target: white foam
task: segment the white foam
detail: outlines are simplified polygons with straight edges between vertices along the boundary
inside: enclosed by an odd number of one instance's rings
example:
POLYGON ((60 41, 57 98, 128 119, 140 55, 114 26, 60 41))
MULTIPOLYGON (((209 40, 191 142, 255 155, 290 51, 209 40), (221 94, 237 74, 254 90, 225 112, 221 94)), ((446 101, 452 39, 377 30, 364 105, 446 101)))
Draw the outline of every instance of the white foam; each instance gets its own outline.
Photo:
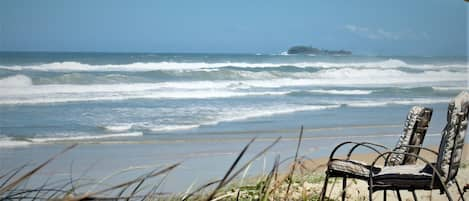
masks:
POLYGON ((54 137, 34 138, 30 138, 29 140, 35 143, 46 143, 50 142, 69 141, 75 141, 94 140, 112 138, 133 137, 143 136, 143 132, 130 132, 128 133, 118 133, 112 134, 92 135, 86 135, 72 136, 54 137))
MULTIPOLYGON (((321 110, 335 109, 345 105, 349 107, 381 107, 389 105, 414 105, 423 104, 446 103, 450 100, 443 98, 437 99, 415 98, 410 98, 408 99, 387 99, 363 101, 359 101, 345 100, 341 102, 336 102, 332 105, 302 105, 280 104, 265 106, 248 106, 228 108, 217 108, 212 111, 201 120, 193 119, 194 121, 187 124, 179 125, 176 124, 172 125, 154 125, 146 123, 136 127, 150 130, 155 133, 176 131, 185 130, 189 130, 201 127, 202 126, 211 126, 219 124, 223 122, 230 122, 241 121, 264 117, 288 114, 299 112, 321 110)), ((174 113, 183 113, 187 115, 188 111, 185 110, 181 111, 174 111, 174 113)), ((204 110, 210 110, 212 109, 204 108, 204 110)), ((201 110, 198 107, 196 111, 201 110)))
POLYGON ((201 126, 209 126, 216 125, 223 122, 227 122, 240 121, 249 119, 279 115, 305 111, 323 110, 330 109, 339 108, 341 105, 275 105, 277 106, 257 107, 229 108, 224 109, 213 114, 211 114, 212 118, 204 121, 192 124, 180 125, 162 125, 152 126, 148 129, 156 133, 160 132, 164 132, 182 130, 189 130, 197 128, 201 126))
POLYGON ((401 100, 397 100, 391 103, 394 104, 410 105, 419 104, 428 104, 445 103, 449 103, 450 101, 450 99, 442 98, 431 99, 423 98, 414 98, 416 99, 401 100))
POLYGON ((389 102, 384 102, 386 101, 381 102, 375 101, 357 101, 359 102, 354 102, 348 103, 345 105, 352 107, 380 107, 385 106, 389 104, 389 102))
POLYGON ((116 125, 112 125, 104 126, 104 129, 115 132, 119 132, 126 131, 130 130, 132 128, 133 124, 114 124, 116 125))
MULTIPOLYGON (((55 103, 86 101, 105 101, 135 99, 196 99, 223 98, 248 96, 284 95, 296 91, 292 89, 284 90, 278 90, 278 88, 288 87, 331 86, 394 86, 427 86, 466 81, 465 73, 446 71, 428 71, 421 73, 409 73, 393 69, 364 69, 342 68, 340 69, 326 69, 298 78, 288 78, 244 80, 198 81, 165 82, 153 83, 109 84, 74 85, 70 84, 36 85, 21 84, 14 87, 0 85, 0 104, 22 104, 55 103), (246 90, 252 88, 257 90, 246 90)), ((353 94, 362 95, 370 93, 370 91, 344 90, 316 90, 315 92, 334 94, 353 94)), ((28 80, 27 76, 17 75, 15 79, 9 77, 4 79, 14 80, 20 76, 19 80, 28 80)))
POLYGON ((389 59, 385 60, 369 62, 303 62, 281 63, 258 63, 236 62, 223 62, 217 63, 195 62, 154 62, 144 63, 140 62, 127 64, 118 64, 96 65, 84 64, 76 62, 57 62, 37 65, 21 66, 0 66, 1 69, 5 69, 18 71, 22 70, 45 71, 72 72, 70 71, 98 71, 102 72, 107 71, 128 71, 137 72, 161 70, 196 70, 225 67, 233 67, 256 68, 270 67, 293 66, 303 68, 307 67, 330 68, 356 67, 373 68, 397 68, 401 67, 418 68, 422 68, 426 69, 430 68, 434 68, 438 69, 451 67, 462 68, 466 68, 468 65, 456 64, 444 64, 440 65, 428 64, 409 64, 401 60, 395 59, 389 59))
MULTIPOLYGON (((338 69, 324 69, 313 73, 309 72, 293 73, 283 73, 274 78, 270 75, 263 76, 265 75, 251 76, 255 79, 246 80, 242 80, 235 82, 231 82, 233 86, 231 87, 250 88, 254 87, 273 88, 283 87, 306 86, 343 86, 348 87, 352 85, 359 85, 374 86, 378 85, 395 87, 397 85, 403 85, 423 83, 424 84, 445 82, 466 81, 467 78, 465 73, 442 70, 436 71, 428 71, 416 73, 411 73, 393 69, 368 69, 346 68, 342 68, 338 69)), ((368 92, 361 92, 355 91, 349 93, 370 93, 368 92)), ((330 93, 334 93, 332 90, 330 93)))
POLYGON ((5 88, 9 88, 14 87, 12 88, 19 87, 27 87, 32 85, 32 80, 28 77, 24 75, 19 74, 19 75, 10 76, 2 79, 0 79, 0 87, 5 88))
POLYGON ((247 107, 227 110, 218 115, 217 119, 215 120, 203 123, 200 125, 214 125, 218 124, 222 122, 228 122, 245 120, 255 118, 272 116, 276 115, 287 114, 304 111, 324 110, 329 109, 339 108, 341 105, 278 105, 276 106, 272 106, 261 108, 251 108, 247 107))
POLYGON ((467 87, 460 87, 452 86, 450 87, 432 87, 433 90, 442 91, 455 91, 468 90, 469 88, 467 87))
POLYGON ((449 99, 444 98, 434 99, 418 98, 415 98, 411 99, 403 99, 385 100, 365 101, 351 101, 345 104, 350 107, 381 107, 393 104, 398 105, 411 105, 426 104, 447 103, 449 102, 449 99))
POLYGON ((7 138, 0 138, 0 148, 8 148, 25 147, 31 145, 31 142, 19 140, 15 140, 11 138, 5 137, 7 138))
POLYGON ((327 94, 342 95, 367 95, 373 93, 373 90, 327 90, 320 89, 316 90, 308 90, 308 92, 317 93, 327 94))
POLYGON ((328 69, 318 72, 317 75, 316 84, 325 83, 332 86, 337 85, 376 85, 376 84, 392 86, 398 84, 423 83, 432 83, 448 81, 465 81, 466 78, 464 73, 445 71, 446 70, 438 71, 426 71, 422 73, 409 73, 393 69, 365 69, 344 68, 340 69, 328 69))
POLYGON ((149 129, 153 132, 157 132, 172 131, 185 130, 189 130, 200 127, 200 125, 160 125, 151 128, 149 129))
MULTIPOLYGON (((0 104, 35 104, 58 103, 93 101, 114 101, 134 99, 199 99, 222 98, 249 96, 283 95, 290 92, 235 92, 223 90, 186 90, 182 91, 139 91, 124 93, 118 91, 110 93, 64 93, 47 93, 36 96, 16 96, 3 98, 0 94, 0 104)), ((114 128, 110 128, 111 131, 114 128)))

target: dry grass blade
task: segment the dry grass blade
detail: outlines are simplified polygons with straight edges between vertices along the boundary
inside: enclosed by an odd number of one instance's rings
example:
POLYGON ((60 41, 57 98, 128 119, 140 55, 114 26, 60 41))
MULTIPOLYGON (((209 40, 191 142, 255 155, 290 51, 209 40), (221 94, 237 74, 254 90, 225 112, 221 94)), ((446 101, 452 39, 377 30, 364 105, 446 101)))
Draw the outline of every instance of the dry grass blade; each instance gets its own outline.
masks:
MULTIPOLYGON (((50 195, 47 197, 49 197, 48 200, 53 200, 56 195, 59 196, 63 194, 68 195, 72 193, 72 190, 69 190, 63 193, 59 194, 60 192, 58 191, 54 192, 50 195)), ((69 183, 64 184, 61 188, 60 186, 59 189, 65 189, 67 185, 68 187, 69 183)))
POLYGON ((204 189, 217 183, 221 182, 221 180, 217 180, 210 182, 200 187, 189 194, 183 197, 182 200, 185 201, 197 193, 204 189))
MULTIPOLYGON (((51 178, 48 178, 38 189, 38 190, 34 196, 34 197, 38 197, 39 195, 42 190, 43 189, 47 186, 49 181, 51 178)), ((33 200, 35 200, 34 198, 33 200)))
POLYGON ((225 181, 234 169, 251 144, 255 141, 256 138, 254 138, 249 141, 249 142, 242 150, 233 163, 230 167, 228 171, 226 172, 224 176, 221 180, 219 184, 208 197, 207 200, 211 200, 217 192, 223 185, 225 181))
POLYGON ((71 201, 76 200, 76 201, 80 200, 84 200, 89 199, 94 196, 97 195, 124 187, 140 182, 142 180, 143 180, 160 175, 172 170, 178 166, 180 165, 180 163, 176 163, 164 169, 150 175, 148 175, 148 177, 139 178, 126 182, 107 188, 106 189, 91 193, 88 193, 82 196, 76 197, 78 198, 68 199, 71 201))
POLYGON ((140 188, 144 182, 145 182, 146 178, 143 178, 135 187, 132 191, 130 195, 129 194, 129 198, 125 201, 129 201, 131 197, 132 197, 136 194, 138 189, 140 189, 140 188))
MULTIPOLYGON (((165 181, 169 174, 166 174, 160 181, 159 183, 152 188, 153 189, 149 191, 142 199, 142 201, 147 200, 147 199, 151 200, 153 199, 151 199, 154 194, 156 194, 156 192, 162 184, 165 181)), ((132 198, 133 194, 133 192, 131 196, 132 198)), ((153 200, 155 200, 154 198, 153 200)))
POLYGON ((261 201, 267 201, 270 195, 271 191, 270 189, 272 181, 273 181, 275 176, 277 173, 279 165, 280 156, 278 154, 275 160, 273 167, 265 181, 265 185, 263 187, 261 191, 261 201))
MULTIPOLYGON (((133 194, 137 192, 137 191, 149 176, 153 174, 158 170, 156 169, 152 171, 151 172, 139 177, 140 178, 142 179, 138 182, 138 183, 134 189, 131 194, 133 195, 133 194)), ((121 189, 120 193, 118 193, 117 197, 122 197, 123 194, 130 188, 132 184, 130 184, 126 186, 121 189)))
POLYGON ((4 186, 16 175, 28 165, 26 164, 18 168, 12 170, 1 176, 0 179, 2 179, 8 176, 9 175, 10 175, 0 186, 1 189, 4 186))
MULTIPOLYGON (((235 178, 249 166, 250 166, 251 163, 264 154, 276 144, 280 141, 281 137, 278 137, 277 139, 268 146, 261 151, 248 161, 240 168, 234 173, 233 172, 232 176, 227 179, 223 182, 220 181, 221 185, 222 184, 221 188, 222 187, 229 183, 235 178)), ((184 198, 183 200, 187 200, 190 196, 192 196, 197 192, 217 182, 211 182, 211 183, 204 185, 203 188, 200 188, 184 198)))
POLYGON ((298 156, 301 143, 303 134, 303 126, 301 126, 300 135, 299 133, 299 138, 298 142, 294 159, 294 162, 288 177, 288 184, 286 192, 285 198, 288 199, 289 192, 291 185, 292 181, 293 177, 292 179, 297 163, 298 163, 298 156))
POLYGON ((196 183, 197 181, 197 179, 195 179, 191 184, 182 195, 182 197, 186 197, 184 196, 189 194, 196 183))
POLYGON ((276 144, 280 141, 281 137, 278 137, 275 141, 265 148, 260 152, 256 155, 250 160, 247 162, 236 172, 228 179, 222 184, 225 185, 232 181, 238 175, 246 168, 255 160, 261 156, 274 146, 276 144))
MULTIPOLYGON (((50 193, 51 192, 60 192, 64 193, 68 191, 57 189, 41 188, 43 189, 38 189, 22 190, 18 192, 14 193, 12 193, 6 197, 2 198, 3 199, 1 200, 23 199, 21 198, 28 197, 29 197, 28 194, 30 193, 41 192, 45 193, 44 192, 50 193)), ((36 195, 32 197, 39 197, 36 195)))
POLYGON ((241 178, 240 183, 239 181, 239 186, 242 186, 249 170, 252 164, 248 165, 247 169, 246 167, 241 178))
MULTIPOLYGON (((138 183, 129 196, 130 197, 126 200, 129 201, 131 197, 135 197, 134 196, 140 188, 143 183, 145 182, 148 177, 146 177, 138 183)), ((154 185, 154 187, 151 191, 147 193, 142 200, 144 200, 147 196, 149 194, 157 190, 159 187, 165 180, 168 175, 167 173, 155 187, 154 185)), ((153 174, 153 173, 154 172, 150 173, 153 174)))
POLYGON ((53 156, 43 163, 27 173, 22 176, 14 181, 5 186, 0 189, 0 195, 10 190, 33 175, 38 171, 44 167, 46 165, 62 154, 77 146, 77 144, 73 144, 57 154, 53 156))

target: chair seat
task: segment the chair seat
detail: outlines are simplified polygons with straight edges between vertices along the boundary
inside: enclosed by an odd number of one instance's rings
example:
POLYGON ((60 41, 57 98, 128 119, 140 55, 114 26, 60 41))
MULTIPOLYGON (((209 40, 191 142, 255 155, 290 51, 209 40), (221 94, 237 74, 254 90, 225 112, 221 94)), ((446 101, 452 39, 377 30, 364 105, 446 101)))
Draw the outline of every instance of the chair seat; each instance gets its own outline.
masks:
MULTIPOLYGON (((365 179, 369 178, 370 170, 371 167, 367 164, 363 162, 359 161, 352 160, 338 159, 334 159, 330 161, 328 165, 329 165, 328 170, 330 175, 341 176, 346 176, 352 178, 365 179)), ((380 172, 381 168, 376 167, 372 169, 374 173, 376 173, 380 172)))
MULTIPOLYGON (((373 185, 398 187, 400 189, 431 189, 430 186, 432 179, 432 170, 430 166, 424 165, 403 165, 399 166, 389 166, 383 167, 379 173, 373 176, 373 185)), ((435 180, 434 185, 440 182, 435 180)))

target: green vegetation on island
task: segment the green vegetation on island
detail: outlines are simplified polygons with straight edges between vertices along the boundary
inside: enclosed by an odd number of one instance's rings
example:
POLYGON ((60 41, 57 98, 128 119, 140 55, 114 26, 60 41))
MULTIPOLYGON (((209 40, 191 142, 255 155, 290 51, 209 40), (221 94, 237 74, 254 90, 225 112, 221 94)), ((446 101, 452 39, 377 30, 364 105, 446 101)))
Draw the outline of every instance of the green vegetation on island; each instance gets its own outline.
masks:
POLYGON ((351 55, 352 53, 351 51, 343 50, 328 50, 324 49, 314 48, 310 46, 294 46, 290 48, 289 48, 287 52, 289 54, 302 54, 321 55, 351 55))

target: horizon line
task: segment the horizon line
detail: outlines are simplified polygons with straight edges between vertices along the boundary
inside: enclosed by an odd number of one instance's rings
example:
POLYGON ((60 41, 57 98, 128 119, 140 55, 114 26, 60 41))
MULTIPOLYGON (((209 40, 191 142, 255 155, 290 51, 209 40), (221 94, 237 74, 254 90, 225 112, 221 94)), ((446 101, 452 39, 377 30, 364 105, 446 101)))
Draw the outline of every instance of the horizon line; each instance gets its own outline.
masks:
MULTIPOLYGON (((251 52, 174 52, 168 51, 170 52, 152 51, 73 51, 65 50, 67 51, 47 50, 0 50, 0 53, 50 53, 54 54, 67 53, 90 54, 198 54, 221 55, 255 55, 264 56, 268 55, 273 56, 279 55, 286 51, 272 53, 258 52, 257 53, 251 52)), ((425 55, 405 54, 401 55, 391 54, 387 55, 383 54, 364 54, 362 53, 354 54, 348 56, 364 56, 387 57, 464 57, 468 58, 469 56, 468 54, 464 55, 425 55)), ((292 55, 282 55, 285 56, 302 56, 302 54, 292 55)), ((329 55, 319 55, 319 57, 323 56, 332 57, 329 55)), ((347 56, 339 56, 342 57, 349 57, 347 56)))

